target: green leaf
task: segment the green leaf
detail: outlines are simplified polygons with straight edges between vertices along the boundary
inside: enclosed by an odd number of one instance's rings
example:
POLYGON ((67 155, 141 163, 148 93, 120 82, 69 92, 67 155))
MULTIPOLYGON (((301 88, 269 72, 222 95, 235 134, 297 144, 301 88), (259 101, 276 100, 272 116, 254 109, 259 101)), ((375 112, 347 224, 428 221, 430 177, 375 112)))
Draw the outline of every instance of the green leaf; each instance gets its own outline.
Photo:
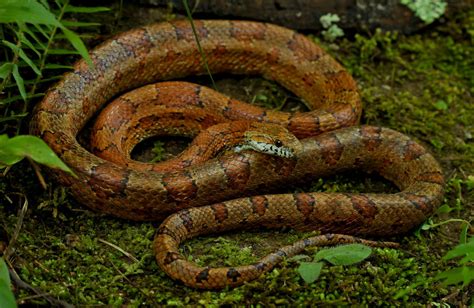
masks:
POLYGON ((78 35, 63 26, 61 28, 63 32, 67 38, 74 47, 85 60, 86 62, 89 66, 93 66, 93 64, 86 47, 78 35))
POLYGON ((25 117, 29 114, 27 113, 21 113, 19 114, 12 114, 14 115, 0 117, 0 123, 10 121, 17 121, 17 120, 25 117))
MULTIPOLYGON (((0 101, 0 106, 12 103, 13 102, 17 101, 23 98, 19 95, 16 95, 0 101)), ((27 95, 27 97, 25 98, 29 99, 39 97, 41 97, 45 95, 45 93, 36 93, 32 95, 27 95)))
POLYGON ((5 40, 2 40, 2 43, 9 47, 11 49, 20 56, 20 58, 24 60, 33 70, 37 75, 41 75, 41 71, 39 69, 33 62, 24 52, 23 50, 14 44, 5 40))
POLYGON ((35 0, 12 0, 8 1, 3 0, 0 9, 0 23, 7 23, 20 22, 36 24, 45 24, 54 25, 59 27, 61 26, 59 22, 53 14, 49 11, 42 5, 35 0))
POLYGON ((320 274, 323 264, 322 262, 301 262, 301 263, 297 270, 298 272, 306 283, 311 283, 315 281, 320 275, 320 274))
POLYGON ((42 5, 47 9, 50 10, 50 8, 47 0, 39 0, 42 5))
POLYGON ((436 210, 437 215, 438 214, 449 213, 454 209, 449 206, 450 205, 445 204, 441 206, 436 210))
POLYGON ((434 279, 440 280, 444 280, 441 282, 446 285, 453 285, 462 283, 463 288, 471 283, 470 282, 474 280, 474 267, 462 266, 439 273, 434 279))
POLYGON ((0 67, 0 78, 3 79, 4 79, 11 73, 13 65, 12 63, 6 62, 7 63, 3 63, 0 67))
POLYGON ((95 26, 99 26, 101 25, 100 23, 92 22, 85 22, 71 21, 63 20, 62 23, 64 26, 69 27, 86 27, 95 26))
POLYGON ((25 36, 24 32, 20 31, 16 31, 16 34, 22 44, 27 46, 30 49, 35 52, 35 54, 39 57, 37 58, 41 57, 41 55, 32 42, 25 36))
POLYGON ((334 265, 349 265, 354 264, 360 262, 370 256, 371 252, 371 248, 361 244, 350 244, 324 249, 320 251, 314 256, 317 261, 324 259, 334 265))
MULTIPOLYGON (((82 39, 90 39, 97 38, 97 35, 95 34, 83 33, 79 33, 81 34, 75 33, 82 39)), ((65 35, 61 33, 57 33, 55 36, 55 39, 66 39, 66 37, 65 35)))
POLYGON ((106 7, 78 7, 70 5, 67 5, 64 10, 64 12, 79 13, 94 13, 101 12, 110 11, 110 9, 106 7))
POLYGON ((13 64, 13 68, 12 73, 15 80, 16 84, 23 99, 24 100, 26 101, 27 95, 26 90, 24 85, 24 81, 19 72, 18 67, 16 64, 13 64))
POLYGON ((3 258, 0 258, 0 303, 2 303, 2 307, 8 308, 12 308, 17 307, 14 295, 11 289, 9 272, 6 264, 3 258))
POLYGON ((24 156, 18 155, 16 154, 14 149, 10 146, 9 145, 9 140, 7 135, 0 135, 0 166, 9 166, 14 164, 22 160, 24 156))
POLYGON ((48 52, 48 54, 55 55, 78 55, 79 53, 78 51, 66 49, 49 49, 48 52))
MULTIPOLYGON (((49 40, 50 36, 48 35, 40 24, 33 24, 34 28, 36 29, 35 32, 37 32, 41 34, 46 40, 49 40)), ((44 26, 44 27, 49 28, 48 26, 44 26)), ((47 29, 45 30, 49 31, 51 30, 47 29)))
POLYGON ((474 237, 472 237, 467 243, 458 245, 448 252, 443 258, 445 260, 453 259, 454 258, 463 256, 469 254, 474 254, 474 237))
POLYGON ((44 68, 47 69, 73 69, 73 66, 67 65, 56 64, 52 63, 47 63, 49 64, 45 64, 44 68))
POLYGON ((73 175, 72 170, 63 163, 59 158, 48 146, 43 140, 35 136, 27 135, 21 135, 5 140, 3 137, 0 141, 4 141, 0 145, 0 163, 7 165, 11 165, 17 163, 25 157, 29 157, 34 161, 52 168, 57 168, 67 172, 73 175))
POLYGON ((28 34, 31 38, 33 38, 36 44, 32 46, 35 48, 38 48, 44 50, 46 47, 43 43, 31 29, 23 23, 18 23, 19 26, 21 31, 28 34))

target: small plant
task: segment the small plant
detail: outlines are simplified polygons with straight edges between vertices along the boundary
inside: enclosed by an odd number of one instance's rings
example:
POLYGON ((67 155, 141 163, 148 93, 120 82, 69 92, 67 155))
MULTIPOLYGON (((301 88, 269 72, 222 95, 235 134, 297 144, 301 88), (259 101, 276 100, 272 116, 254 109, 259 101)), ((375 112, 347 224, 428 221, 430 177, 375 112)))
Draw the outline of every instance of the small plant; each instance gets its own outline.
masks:
POLYGON ((439 273, 435 278, 439 280, 442 280, 444 284, 449 285, 457 285, 461 284, 462 289, 467 286, 474 281, 474 237, 472 237, 465 243, 459 244, 447 253, 443 258, 445 260, 449 260, 457 258, 462 258, 458 262, 458 267, 439 273))
POLYGON ((345 36, 343 31, 336 23, 340 21, 339 15, 335 14, 327 13, 329 14, 322 15, 320 18, 320 22, 325 30, 321 31, 324 38, 328 41, 332 42, 339 37, 345 36))
MULTIPOLYGON (((463 201, 462 193, 463 189, 469 192, 474 191, 474 175, 468 175, 465 180, 455 177, 451 178, 447 183, 446 188, 446 193, 455 195, 454 203, 454 207, 448 205, 448 201, 445 200, 444 204, 439 207, 434 215, 439 215, 449 213, 455 211, 460 212, 463 208, 463 201)), ((420 231, 425 231, 450 223, 461 223, 461 227, 459 243, 463 244, 468 242, 468 232, 472 227, 470 222, 466 220, 459 218, 452 218, 436 223, 430 217, 420 228, 416 233, 417 236, 420 236, 420 231)))
POLYGON ((439 0, 401 0, 400 2, 414 12, 414 14, 427 24, 429 24, 444 14, 447 4, 445 1, 439 0))
POLYGON ((159 141, 155 141, 153 145, 152 152, 154 154, 154 158, 149 162, 154 163, 159 162, 165 160, 165 153, 164 142, 157 140, 159 141))
MULTIPOLYGON (((3 1, 0 10, 0 50, 4 56, 0 64, 0 125, 0 133, 18 134, 21 128, 22 120, 31 108, 30 104, 31 100, 45 95, 39 89, 42 83, 58 79, 64 70, 72 69, 71 66, 51 62, 51 56, 67 56, 80 54, 90 65, 93 65, 86 48, 79 35, 68 28, 88 27, 100 25, 96 23, 79 22, 66 18, 72 13, 92 13, 105 11, 109 8, 97 7, 77 7, 70 5, 68 0, 54 0, 54 6, 50 6, 47 1, 29 0, 3 1), (68 42, 74 49, 62 48, 57 48, 59 42, 61 46, 68 42), (51 72, 59 72, 51 75, 51 72)), ((17 136, 9 139, 7 135, 0 135, 0 168, 13 165, 26 157, 31 160, 56 168, 71 172, 47 146, 41 139, 31 136, 17 136)))
POLYGON ((9 139, 7 135, 0 135, 0 168, 13 165, 17 163, 26 157, 38 163, 46 165, 52 168, 58 168, 71 174, 73 174, 71 169, 65 165, 47 145, 43 140, 35 136, 25 135, 17 136, 9 139))
MULTIPOLYGON (((442 280, 443 284, 448 285, 459 285, 463 288, 469 285, 474 279, 474 237, 468 235, 469 231, 472 227, 471 222, 458 218, 451 218, 435 224, 431 218, 421 226, 420 230, 428 230, 449 223, 461 223, 461 229, 459 237, 459 244, 447 253, 442 260, 449 260, 461 258, 458 262, 458 266, 449 270, 440 273, 434 278, 437 280, 442 280)), ((455 195, 455 206, 451 207, 446 203, 439 207, 436 214, 442 214, 449 213, 453 211, 461 211, 463 208, 463 200, 462 193, 463 189, 469 192, 474 191, 474 176, 470 175, 463 180, 456 177, 451 178, 447 183, 446 192, 455 195)))
MULTIPOLYGON (((297 270, 298 272, 306 283, 311 283, 317 280, 324 265, 323 260, 335 265, 350 265, 358 263, 370 256, 372 249, 364 245, 358 244, 350 244, 322 249, 316 253, 312 262, 301 262, 297 270)), ((308 257, 304 255, 298 255, 291 258, 294 260, 300 260, 308 257)))

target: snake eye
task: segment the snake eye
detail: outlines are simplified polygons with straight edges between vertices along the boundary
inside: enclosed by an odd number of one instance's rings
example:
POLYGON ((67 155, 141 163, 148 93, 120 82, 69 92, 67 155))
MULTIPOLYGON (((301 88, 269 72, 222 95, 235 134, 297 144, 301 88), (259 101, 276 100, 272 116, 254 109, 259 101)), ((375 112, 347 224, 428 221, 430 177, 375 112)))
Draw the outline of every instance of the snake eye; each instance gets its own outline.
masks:
POLYGON ((274 144, 276 145, 274 146, 281 147, 283 145, 282 141, 278 139, 276 140, 275 140, 274 144))

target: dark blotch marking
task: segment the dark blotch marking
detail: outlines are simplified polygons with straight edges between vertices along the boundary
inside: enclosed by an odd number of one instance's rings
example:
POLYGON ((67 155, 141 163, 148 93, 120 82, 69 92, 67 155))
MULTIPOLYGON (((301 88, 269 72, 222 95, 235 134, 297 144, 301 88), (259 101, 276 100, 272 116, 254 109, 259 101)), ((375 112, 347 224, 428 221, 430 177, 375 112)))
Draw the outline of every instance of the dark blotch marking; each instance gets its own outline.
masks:
POLYGON ((328 234, 324 234, 324 237, 328 240, 330 241, 334 239, 335 238, 335 234, 331 233, 326 233, 328 234))
POLYGON ((237 282, 238 278, 242 276, 241 275, 235 268, 230 268, 227 272, 226 276, 228 276, 226 277, 234 282, 237 282))
POLYGON ((223 59, 229 52, 229 51, 226 46, 225 43, 217 43, 213 49, 212 50, 212 58, 223 59))
POLYGON ((174 231, 173 231, 163 223, 163 224, 160 225, 156 233, 166 235, 170 237, 175 241, 179 241, 179 239, 176 235, 174 231))
POLYGON ((104 157, 102 156, 104 155, 100 153, 111 153, 109 152, 116 153, 120 153, 120 151, 116 143, 110 143, 106 145, 105 148, 101 148, 94 146, 92 147, 91 145, 91 150, 98 156, 104 157))
POLYGON ((341 127, 350 125, 356 123, 358 119, 358 115, 356 114, 354 109, 352 105, 344 102, 334 102, 335 106, 339 107, 335 110, 327 109, 336 120, 337 122, 341 127))
POLYGON ((219 222, 220 223, 224 222, 228 217, 228 210, 226 205, 222 203, 217 203, 219 204, 215 204, 211 205, 211 209, 213 210, 215 220, 219 222))
POLYGON ((276 166, 279 166, 275 171, 278 176, 282 178, 285 178, 291 175, 296 165, 297 161, 296 159, 291 159, 274 156, 270 158, 277 161, 276 166))
POLYGON ((362 126, 360 129, 360 135, 362 136, 364 145, 366 150, 370 151, 374 151, 377 147, 378 148, 382 142, 381 133, 382 129, 380 127, 366 126, 362 126))
POLYGON ((426 153, 426 151, 422 146, 415 142, 410 140, 411 141, 408 141, 404 148, 404 157, 403 157, 405 161, 411 161, 416 159, 426 153))
POLYGON ((265 39, 266 28, 265 24, 261 23, 256 23, 252 24, 252 27, 235 26, 234 22, 230 22, 231 26, 230 31, 230 35, 237 40, 243 42, 251 42, 255 40, 261 40, 265 39))
POLYGON ((65 152, 68 152, 75 148, 74 147, 72 143, 67 143, 63 142, 63 140, 67 140, 67 136, 64 133, 60 132, 54 132, 54 133, 48 130, 42 132, 41 137, 51 148, 59 157, 62 157, 65 152))
POLYGON ((133 31, 135 32, 133 36, 128 35, 119 37, 114 41, 121 46, 124 54, 124 59, 129 58, 133 55, 133 56, 138 58, 142 58, 149 53, 153 46, 152 38, 146 28, 140 28, 133 31), (130 39, 131 36, 134 39, 130 39))
POLYGON ((163 177, 162 182, 170 197, 175 201, 179 203, 185 203, 195 198, 198 192, 198 188, 191 175, 187 172, 181 172, 177 173, 173 173, 167 174, 163 177))
POLYGON ((267 265, 265 263, 261 262, 257 263, 252 266, 258 271, 264 271, 267 265))
POLYGON ((305 193, 298 193, 300 194, 295 194, 294 197, 296 201, 296 205, 298 210, 303 216, 308 217, 310 216, 314 209, 315 201, 315 200, 313 196, 309 194, 305 193))
POLYGON ((432 208, 432 207, 429 202, 429 199, 425 196, 421 196, 414 194, 408 193, 404 193, 404 198, 417 208, 425 213, 427 212, 431 212, 432 208))
MULTIPOLYGON (((194 34, 192 28, 189 24, 180 23, 179 25, 175 25, 173 24, 178 41, 179 40, 184 40, 190 42, 195 42, 195 39, 194 34)), ((207 38, 208 34, 208 31, 204 25, 203 21, 196 20, 195 19, 194 24, 198 39, 200 39, 207 38)))
POLYGON ((321 138, 318 142, 321 148, 321 152, 326 164, 333 166, 337 164, 340 159, 343 152, 344 148, 340 141, 334 133, 325 134, 325 138, 321 138))
POLYGON ((308 88, 312 88, 313 87, 315 82, 314 78, 311 74, 307 73, 302 77, 302 80, 306 85, 308 88))
POLYGON ((106 164, 99 165, 92 168, 90 178, 88 183, 91 188, 100 199, 106 199, 115 197, 120 196, 121 198, 126 197, 125 188, 126 190, 129 177, 129 170, 122 169, 116 168, 112 168, 111 165, 106 163, 106 164))
POLYGON ((202 283, 203 281, 207 281, 209 277, 209 273, 210 269, 209 268, 205 268, 204 270, 197 274, 196 278, 196 282, 198 283, 202 283))
POLYGON ((202 108, 204 107, 204 103, 202 101, 200 97, 202 89, 202 86, 200 85, 196 85, 194 89, 196 99, 194 105, 202 108))
POLYGON ((310 246, 312 243, 310 239, 304 239, 304 241, 303 242, 305 247, 310 246))
POLYGON ((320 117, 312 114, 315 112, 309 112, 307 113, 295 113, 290 116, 288 126, 288 130, 294 134, 294 135, 300 139, 315 135, 321 132, 320 117))
POLYGON ((184 226, 188 232, 192 232, 194 224, 191 216, 189 212, 190 211, 186 209, 179 212, 178 215, 182 221, 182 222, 184 226))
POLYGON ((280 54, 277 48, 272 48, 267 51, 266 60, 269 65, 276 64, 279 62, 280 54))
POLYGON ((374 219, 378 212, 376 205, 370 198, 364 195, 352 195, 351 197, 351 201, 354 208, 359 214, 365 218, 372 219, 374 219))
POLYGON ((265 213, 268 207, 268 199, 264 196, 254 196, 250 198, 253 213, 259 215, 259 216, 263 216, 265 213))
MULTIPOLYGON (((112 112, 114 116, 107 116, 104 120, 107 120, 108 127, 112 133, 117 131, 129 122, 133 114, 136 113, 136 108, 131 100, 125 97, 119 97, 115 102, 112 108, 108 108, 108 114, 111 115, 112 112), (121 112, 113 112, 118 109, 121 112)), ((98 117, 101 118, 103 117, 98 117)), ((97 128, 97 123, 96 126, 97 128)))
POLYGON ((275 252, 275 256, 276 255, 280 257, 285 257, 287 256, 286 252, 285 252, 282 250, 277 250, 279 251, 275 252))
POLYGON ((312 61, 316 61, 322 56, 323 52, 320 48, 316 46, 305 37, 302 35, 295 32, 292 37, 287 43, 288 48, 293 51, 296 57, 302 60, 312 61))
POLYGON ((224 157, 218 160, 227 178, 227 186, 233 189, 239 190, 246 188, 248 180, 250 176, 250 164, 248 158, 244 155, 232 155, 231 159, 224 157))
POLYGON ((182 259, 182 257, 178 254, 180 253, 172 252, 167 252, 167 253, 163 261, 164 265, 168 265, 178 260, 182 259))

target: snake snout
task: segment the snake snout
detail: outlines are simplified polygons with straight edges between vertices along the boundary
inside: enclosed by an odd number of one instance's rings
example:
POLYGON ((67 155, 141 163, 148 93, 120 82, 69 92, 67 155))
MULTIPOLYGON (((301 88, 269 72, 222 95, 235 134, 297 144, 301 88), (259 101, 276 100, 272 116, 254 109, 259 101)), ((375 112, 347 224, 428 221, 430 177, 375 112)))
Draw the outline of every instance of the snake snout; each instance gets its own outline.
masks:
POLYGON ((250 149, 263 153, 285 158, 292 158, 298 155, 302 148, 300 141, 283 126, 269 123, 256 123, 245 133, 244 144, 239 150, 250 149))

